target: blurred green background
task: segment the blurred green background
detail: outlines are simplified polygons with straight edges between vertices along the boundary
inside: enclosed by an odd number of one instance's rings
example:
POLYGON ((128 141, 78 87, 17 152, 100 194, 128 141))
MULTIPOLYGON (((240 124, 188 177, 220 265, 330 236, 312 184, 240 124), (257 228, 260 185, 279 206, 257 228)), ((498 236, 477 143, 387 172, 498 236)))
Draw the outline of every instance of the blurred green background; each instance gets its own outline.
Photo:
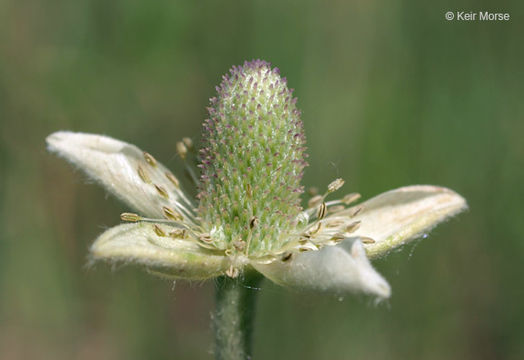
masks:
POLYGON ((325 186, 336 177, 346 178, 346 191, 358 191, 367 197, 401 185, 427 183, 451 187, 466 197, 471 210, 439 228, 427 239, 375 263, 394 288, 388 303, 375 306, 372 299, 360 296, 344 298, 297 293, 265 282, 259 296, 255 341, 255 359, 524 359, 524 288, 521 274, 524 261, 524 90, 524 7, 522 1, 444 1, 437 3, 410 1, 156 1, 122 0, 64 1, 0 0, 0 359, 212 359, 212 340, 209 318, 213 308, 213 283, 172 283, 151 277, 136 267, 85 266, 88 245, 103 229, 119 223, 119 214, 126 208, 60 160, 46 153, 44 139, 51 132, 62 129, 107 134, 145 148, 179 175, 184 168, 175 155, 175 142, 187 135, 198 141, 209 98, 229 66, 254 58, 264 58, 279 67, 298 97, 308 138, 310 166, 305 173, 304 185, 325 186), (448 10, 497 10, 511 13, 510 22, 447 22, 443 15, 448 10))

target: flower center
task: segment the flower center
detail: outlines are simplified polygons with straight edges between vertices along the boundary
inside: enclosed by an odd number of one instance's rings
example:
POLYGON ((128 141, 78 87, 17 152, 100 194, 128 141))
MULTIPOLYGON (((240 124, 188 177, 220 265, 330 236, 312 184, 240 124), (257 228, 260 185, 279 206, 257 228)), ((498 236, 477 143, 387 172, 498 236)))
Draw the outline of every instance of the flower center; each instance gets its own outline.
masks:
POLYGON ((217 89, 217 96, 210 99, 209 118, 203 124, 203 147, 200 151, 201 180, 199 198, 199 212, 205 231, 209 233, 213 243, 217 248, 236 253, 240 252, 254 257, 269 253, 278 248, 284 243, 296 217, 301 210, 300 195, 303 191, 300 182, 306 163, 304 159, 305 139, 299 110, 295 106, 296 100, 287 86, 285 78, 281 78, 277 68, 272 69, 267 62, 256 60, 231 69, 217 89))

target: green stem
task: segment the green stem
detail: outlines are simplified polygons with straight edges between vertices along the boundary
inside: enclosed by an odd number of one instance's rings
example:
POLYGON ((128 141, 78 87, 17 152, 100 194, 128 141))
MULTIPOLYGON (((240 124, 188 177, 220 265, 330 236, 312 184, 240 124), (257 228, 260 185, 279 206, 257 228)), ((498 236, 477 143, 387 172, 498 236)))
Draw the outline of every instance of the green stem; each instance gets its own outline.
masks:
POLYGON ((257 292, 256 288, 261 279, 260 275, 248 274, 243 278, 232 279, 227 277, 220 277, 217 282, 216 297, 216 311, 214 315, 215 347, 215 355, 217 360, 242 360, 251 359, 251 342, 255 309, 255 303, 257 292))

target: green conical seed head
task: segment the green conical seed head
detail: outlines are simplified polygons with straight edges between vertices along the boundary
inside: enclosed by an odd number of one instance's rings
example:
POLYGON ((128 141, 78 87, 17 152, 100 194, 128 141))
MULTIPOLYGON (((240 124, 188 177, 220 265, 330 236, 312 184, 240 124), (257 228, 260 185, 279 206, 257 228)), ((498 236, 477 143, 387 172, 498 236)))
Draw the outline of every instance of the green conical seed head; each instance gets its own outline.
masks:
POLYGON ((201 165, 201 176, 199 212, 205 231, 210 233, 214 245, 221 249, 229 249, 233 254, 240 252, 255 257, 277 252, 285 241, 296 223, 296 218, 300 211, 300 194, 304 191, 300 184, 305 165, 305 139, 299 110, 295 106, 296 100, 287 86, 286 79, 280 77, 278 68, 271 69, 270 63, 256 60, 231 69, 217 88, 217 97, 210 99, 209 117, 203 124, 203 147, 200 151, 201 165))

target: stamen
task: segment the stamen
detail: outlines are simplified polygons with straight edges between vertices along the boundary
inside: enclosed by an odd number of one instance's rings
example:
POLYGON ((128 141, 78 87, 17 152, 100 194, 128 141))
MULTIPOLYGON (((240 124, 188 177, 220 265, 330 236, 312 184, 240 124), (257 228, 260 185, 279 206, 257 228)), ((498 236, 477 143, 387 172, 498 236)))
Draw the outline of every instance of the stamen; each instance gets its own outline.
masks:
POLYGON ((319 220, 324 218, 326 214, 327 210, 327 206, 326 206, 325 202, 322 202, 319 207, 318 214, 317 212, 317 217, 319 220))
POLYGON ((183 220, 183 216, 179 213, 175 211, 169 207, 165 206, 162 207, 163 214, 166 218, 172 220, 177 221, 181 221, 183 220))
POLYGON ((310 187, 307 192, 310 196, 314 196, 318 195, 318 193, 319 191, 317 187, 310 187))
POLYGON ((157 166, 157 162, 155 158, 150 154, 146 152, 143 152, 143 155, 145 160, 150 166, 155 167, 157 166))
POLYGON ((313 197, 308 201, 308 208, 313 208, 319 205, 323 199, 323 196, 319 195, 317 195, 313 197))
POLYGON ((149 176, 143 168, 139 165, 138 164, 137 172, 139 176, 144 183, 151 183, 151 180, 149 176))
POLYGON ((239 271, 238 269, 233 267, 233 265, 232 264, 226 272, 226 275, 231 278, 235 278, 238 277, 239 273, 239 271))
POLYGON ((356 221, 350 224, 345 228, 345 232, 347 233, 351 233, 355 231, 360 227, 361 221, 356 221))
POLYGON ((193 147, 193 143, 192 139, 188 137, 184 137, 182 140, 186 147, 191 150, 193 147))
POLYGON ((187 236, 187 230, 185 229, 177 229, 169 233, 169 236, 173 238, 180 239, 185 239, 187 236))
POLYGON ((165 237, 166 235, 166 233, 156 224, 154 224, 153 228, 155 233, 159 236, 161 237, 165 237))
POLYGON ((290 253, 285 253, 282 258, 281 260, 284 262, 286 262, 292 259, 293 255, 293 253, 289 252, 290 253))
MULTIPOLYGON (((245 249, 246 251, 246 255, 249 255, 249 251, 252 238, 253 238, 253 232, 249 232, 245 249)), ((249 222, 249 226, 251 230, 257 226, 259 222, 259 220, 257 217, 253 216, 250 220, 249 222)))
POLYGON ((311 237, 315 235, 319 232, 322 227, 322 222, 318 222, 317 226, 315 228, 308 232, 309 237, 311 237))
POLYGON ((358 193, 352 193, 345 195, 341 201, 347 205, 348 205, 360 199, 361 195, 358 193))
POLYGON ((328 192, 331 193, 339 189, 343 186, 345 181, 341 178, 339 178, 335 180, 328 185, 328 192))
POLYGON ((171 173, 170 172, 166 172, 165 175, 171 183, 172 181, 173 185, 175 185, 176 188, 179 188, 180 184, 179 185, 179 180, 171 173))
POLYGON ((246 247, 246 242, 240 239, 234 242, 233 245, 237 251, 243 251, 246 247))
POLYGON ((374 239, 367 237, 360 237, 361 242, 364 244, 374 244, 376 241, 374 239))
MULTIPOLYGON (((140 217, 140 221, 144 222, 153 223, 157 223, 168 224, 172 225, 173 220, 169 219, 154 218, 150 218, 140 217)), ((183 223, 182 222, 181 226, 187 226, 187 224, 183 223)))
POLYGON ((212 239, 210 235, 208 234, 203 234, 199 236, 199 240, 205 243, 211 243, 212 241, 212 239))
POLYGON ((330 228, 334 228, 339 227, 345 223, 345 221, 341 219, 327 219, 325 222, 326 227, 330 228))
POLYGON ((121 220, 131 222, 137 222, 141 220, 142 219, 139 215, 134 213, 125 212, 120 215, 121 220))
POLYGON ((338 234, 334 234, 331 239, 332 241, 339 242, 345 239, 346 238, 343 234, 337 233, 338 234))
POLYGON ((165 188, 159 185, 156 184, 154 185, 156 189, 159 194, 160 195, 166 199, 170 198, 169 197, 169 195, 165 189, 165 188))
POLYGON ((350 211, 349 216, 350 217, 354 217, 359 214, 362 210, 364 208, 360 207, 358 207, 350 211))
POLYGON ((185 144, 181 141, 182 142, 177 142, 176 147, 177 152, 182 159, 185 159, 187 155, 188 150, 185 144))
POLYGON ((331 213, 335 213, 341 211, 345 209, 345 206, 343 205, 336 205, 338 206, 333 206, 328 208, 329 212, 331 213))
POLYGON ((259 219, 255 216, 251 218, 249 223, 250 229, 252 229, 256 227, 259 223, 259 219))

